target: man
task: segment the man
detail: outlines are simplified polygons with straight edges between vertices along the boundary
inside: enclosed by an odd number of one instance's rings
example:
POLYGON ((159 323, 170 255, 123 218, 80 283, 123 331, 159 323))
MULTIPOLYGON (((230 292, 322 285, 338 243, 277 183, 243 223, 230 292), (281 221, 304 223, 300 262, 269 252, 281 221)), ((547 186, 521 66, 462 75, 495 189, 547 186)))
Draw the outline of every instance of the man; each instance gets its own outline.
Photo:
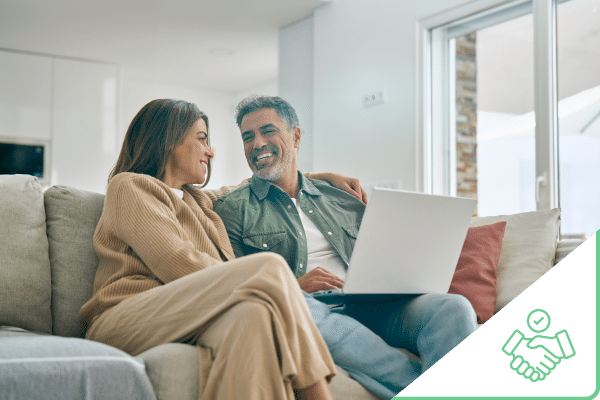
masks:
MULTIPOLYGON (((365 208, 362 201, 323 182, 306 178, 297 169, 297 158, 302 134, 294 109, 280 97, 252 97, 243 100, 236 109, 236 120, 240 129, 247 161, 254 174, 249 184, 218 200, 214 208, 224 222, 236 256, 241 256, 263 251, 277 252, 285 258, 304 292, 308 293, 342 286, 356 236, 365 208)), ((476 317, 471 305, 463 296, 430 294, 409 297, 399 301, 366 305, 348 305, 333 310, 307 293, 306 299, 316 324, 325 339, 335 362, 368 389, 381 397, 390 398, 395 395, 476 329, 476 317), (420 356, 420 362, 394 348, 404 348, 420 356)))

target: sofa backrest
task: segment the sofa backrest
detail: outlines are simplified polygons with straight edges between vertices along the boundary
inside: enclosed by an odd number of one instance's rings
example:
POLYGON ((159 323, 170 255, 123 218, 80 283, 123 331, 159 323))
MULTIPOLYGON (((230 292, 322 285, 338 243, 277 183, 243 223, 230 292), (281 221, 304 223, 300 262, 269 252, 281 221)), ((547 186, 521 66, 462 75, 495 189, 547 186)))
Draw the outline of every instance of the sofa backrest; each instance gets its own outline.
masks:
POLYGON ((64 186, 53 186, 44 192, 44 199, 49 250, 49 258, 52 269, 52 308, 53 334, 64 336, 83 337, 84 331, 78 320, 79 311, 85 302, 92 297, 94 280, 98 264, 98 260, 93 245, 93 236, 103 209, 104 195, 64 186))
MULTIPOLYGON (((93 283, 98 265, 98 261, 93 245, 93 236, 103 208, 104 195, 64 186, 53 186, 44 193, 37 179, 28 175, 0 175, 0 325, 10 325, 33 331, 52 333, 63 336, 83 337, 84 332, 78 321, 79 310, 93 294, 93 283)), ((501 308, 579 245, 583 240, 558 242, 558 249, 556 241, 560 219, 559 209, 505 216, 474 218, 471 225, 478 226, 504 220, 508 222, 501 251, 497 277, 498 301, 495 308, 501 308)))
POLYGON ((0 175, 0 325, 16 326, 28 330, 47 333, 52 332, 51 299, 51 272, 48 249, 42 189, 38 179, 28 175, 0 175))

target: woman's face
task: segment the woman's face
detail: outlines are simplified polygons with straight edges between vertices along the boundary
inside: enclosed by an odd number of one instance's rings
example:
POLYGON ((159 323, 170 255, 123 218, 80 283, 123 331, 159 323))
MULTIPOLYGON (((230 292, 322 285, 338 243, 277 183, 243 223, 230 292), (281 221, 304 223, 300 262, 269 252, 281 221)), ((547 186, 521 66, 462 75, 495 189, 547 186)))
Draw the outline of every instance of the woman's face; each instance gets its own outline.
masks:
POLYGON ((208 133, 206 124, 203 119, 198 119, 188 132, 183 142, 173 149, 167 161, 165 176, 162 181, 170 187, 177 189, 181 189, 182 185, 189 184, 201 184, 205 182, 209 159, 214 158, 214 152, 208 145, 208 133))

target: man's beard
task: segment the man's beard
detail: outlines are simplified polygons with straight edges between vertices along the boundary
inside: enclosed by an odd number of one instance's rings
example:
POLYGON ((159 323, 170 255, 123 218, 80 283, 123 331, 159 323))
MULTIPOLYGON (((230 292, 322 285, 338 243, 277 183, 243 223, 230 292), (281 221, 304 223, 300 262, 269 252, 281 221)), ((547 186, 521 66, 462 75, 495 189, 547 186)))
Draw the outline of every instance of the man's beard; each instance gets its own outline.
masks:
POLYGON ((292 163, 292 156, 288 153, 284 158, 280 159, 278 158, 274 164, 266 166, 260 169, 259 169, 254 165, 250 166, 253 172, 257 177, 269 181, 276 181, 282 178, 287 169, 291 167, 292 163))

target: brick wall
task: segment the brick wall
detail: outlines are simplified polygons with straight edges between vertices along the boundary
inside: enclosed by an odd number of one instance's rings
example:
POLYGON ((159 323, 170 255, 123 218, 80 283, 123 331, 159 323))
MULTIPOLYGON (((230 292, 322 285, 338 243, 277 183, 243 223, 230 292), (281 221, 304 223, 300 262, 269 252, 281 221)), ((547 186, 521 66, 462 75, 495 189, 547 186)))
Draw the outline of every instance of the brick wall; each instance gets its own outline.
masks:
POLYGON ((456 38, 456 148, 457 158, 456 162, 457 168, 457 195, 461 197, 477 198, 477 140, 476 135, 477 131, 476 74, 476 34, 475 32, 456 38))

